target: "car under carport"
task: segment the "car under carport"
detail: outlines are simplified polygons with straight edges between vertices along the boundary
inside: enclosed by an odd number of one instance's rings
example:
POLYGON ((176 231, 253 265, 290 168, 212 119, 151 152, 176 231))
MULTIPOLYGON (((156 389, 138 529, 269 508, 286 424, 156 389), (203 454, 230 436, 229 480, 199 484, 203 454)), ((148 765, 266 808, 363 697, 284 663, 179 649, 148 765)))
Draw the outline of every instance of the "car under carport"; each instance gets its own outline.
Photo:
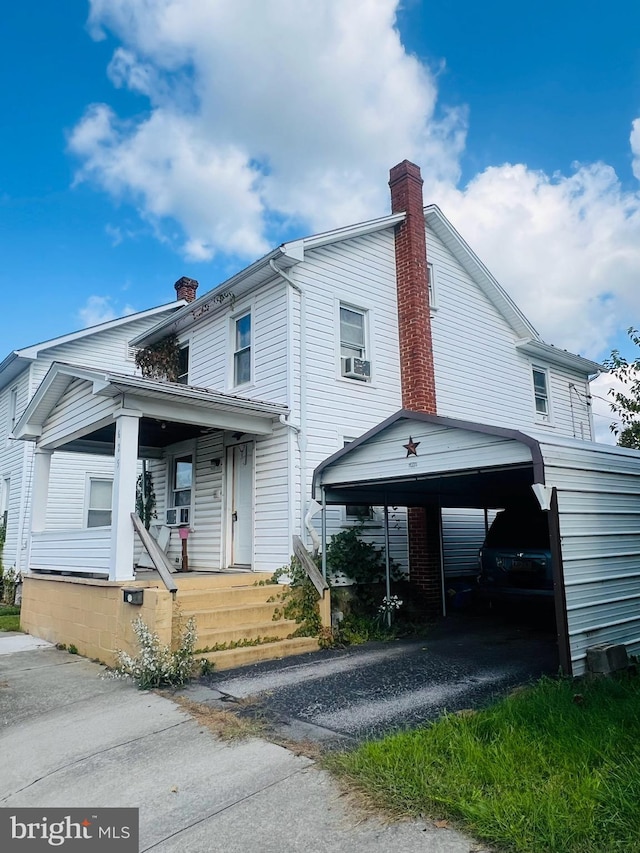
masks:
POLYGON ((405 410, 401 410, 320 464, 313 473, 314 498, 323 505, 365 505, 386 507, 395 506, 416 507, 500 509, 534 494, 542 510, 548 513, 554 582, 554 599, 560 667, 566 675, 582 675, 586 669, 587 647, 604 644, 623 644, 631 655, 640 653, 640 452, 619 447, 558 436, 550 432, 521 431, 405 410))

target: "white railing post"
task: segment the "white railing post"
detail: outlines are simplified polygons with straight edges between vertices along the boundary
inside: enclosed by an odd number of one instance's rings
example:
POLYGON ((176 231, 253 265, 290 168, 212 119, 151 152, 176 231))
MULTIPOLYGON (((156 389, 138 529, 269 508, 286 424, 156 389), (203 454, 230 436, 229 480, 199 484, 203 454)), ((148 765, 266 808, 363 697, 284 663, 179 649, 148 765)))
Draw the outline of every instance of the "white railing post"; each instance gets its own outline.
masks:
POLYGON ((111 539, 109 574, 109 581, 128 580, 134 578, 134 531, 131 519, 131 513, 135 512, 135 503, 140 412, 122 409, 114 414, 116 422, 114 477, 113 485, 111 539))

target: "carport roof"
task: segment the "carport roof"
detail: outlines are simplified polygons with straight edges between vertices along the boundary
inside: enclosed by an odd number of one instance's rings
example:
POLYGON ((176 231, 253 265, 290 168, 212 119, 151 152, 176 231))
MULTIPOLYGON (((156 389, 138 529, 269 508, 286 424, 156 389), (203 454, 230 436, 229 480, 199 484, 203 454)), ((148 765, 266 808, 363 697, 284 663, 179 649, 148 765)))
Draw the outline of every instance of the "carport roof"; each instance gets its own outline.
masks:
POLYGON ((498 507, 531 497, 530 487, 535 483, 545 485, 545 453, 550 446, 619 454, 630 453, 620 448, 534 432, 528 432, 405 410, 401 410, 327 459, 316 468, 313 479, 314 496, 320 500, 323 491, 327 504, 422 506, 432 504, 443 506, 498 507))

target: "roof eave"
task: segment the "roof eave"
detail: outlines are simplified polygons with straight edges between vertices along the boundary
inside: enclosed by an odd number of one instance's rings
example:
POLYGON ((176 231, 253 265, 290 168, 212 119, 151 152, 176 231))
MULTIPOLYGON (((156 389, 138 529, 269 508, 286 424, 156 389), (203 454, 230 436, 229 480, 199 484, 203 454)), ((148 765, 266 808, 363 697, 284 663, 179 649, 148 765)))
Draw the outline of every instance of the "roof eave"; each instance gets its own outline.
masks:
POLYGON ((534 358, 541 358, 553 363, 574 369, 590 376, 604 372, 608 372, 605 366, 576 354, 555 347, 540 340, 526 338, 515 343, 518 350, 534 358))

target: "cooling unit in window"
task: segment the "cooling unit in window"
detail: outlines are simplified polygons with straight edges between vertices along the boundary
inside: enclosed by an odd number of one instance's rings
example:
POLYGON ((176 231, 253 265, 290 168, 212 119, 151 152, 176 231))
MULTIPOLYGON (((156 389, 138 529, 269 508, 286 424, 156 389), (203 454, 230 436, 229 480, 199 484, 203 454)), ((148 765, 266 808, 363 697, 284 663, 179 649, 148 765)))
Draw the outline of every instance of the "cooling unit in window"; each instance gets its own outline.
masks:
POLYGON ((351 357, 342 358, 342 375, 348 378, 362 380, 366 381, 370 379, 370 362, 359 358, 351 357))
POLYGON ((189 524, 190 507, 177 507, 175 508, 166 509, 166 525, 189 524))

